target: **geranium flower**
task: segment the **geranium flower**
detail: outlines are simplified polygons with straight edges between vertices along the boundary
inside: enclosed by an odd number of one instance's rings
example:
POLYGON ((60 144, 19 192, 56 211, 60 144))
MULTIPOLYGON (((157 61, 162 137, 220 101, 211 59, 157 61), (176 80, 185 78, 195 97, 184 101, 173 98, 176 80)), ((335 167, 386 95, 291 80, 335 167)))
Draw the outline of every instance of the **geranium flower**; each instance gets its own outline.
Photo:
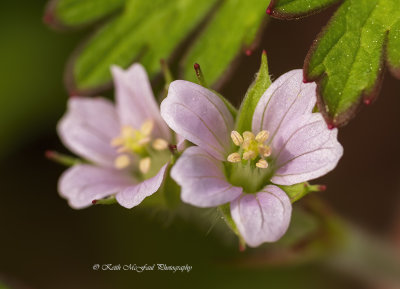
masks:
POLYGON ((184 202, 200 207, 214 207, 230 202, 231 215, 241 235, 249 246, 255 247, 264 242, 272 242, 278 240, 287 230, 291 216, 291 201, 287 195, 278 185, 292 185, 320 177, 333 169, 342 155, 343 150, 337 139, 337 129, 329 130, 321 114, 312 112, 316 102, 315 84, 303 84, 302 70, 293 70, 283 75, 272 84, 259 100, 252 119, 252 130, 241 133, 234 130, 234 119, 224 103, 215 93, 197 84, 180 80, 171 83, 168 95, 161 105, 161 115, 169 126, 176 132, 196 145, 187 149, 171 170, 171 176, 182 188, 181 197, 184 202))
POLYGON ((169 129, 161 118, 158 105, 155 100, 147 75, 143 67, 139 64, 135 64, 125 71, 114 65, 112 70, 116 91, 116 106, 106 99, 102 98, 74 97, 69 99, 67 112, 58 124, 58 132, 62 141, 71 151, 89 162, 76 165, 64 172, 59 181, 59 191, 62 197, 67 199, 71 207, 79 209, 91 205, 93 201, 114 195, 118 203, 127 208, 132 208, 157 191, 162 184, 171 154, 168 148, 172 135, 169 129))

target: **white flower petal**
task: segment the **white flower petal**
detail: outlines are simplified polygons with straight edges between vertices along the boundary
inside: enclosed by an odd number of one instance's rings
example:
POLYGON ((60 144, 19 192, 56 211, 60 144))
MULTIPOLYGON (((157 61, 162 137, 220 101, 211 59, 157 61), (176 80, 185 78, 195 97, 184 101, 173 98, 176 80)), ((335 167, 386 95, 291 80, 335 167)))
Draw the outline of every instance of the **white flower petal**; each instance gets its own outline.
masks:
POLYGON ((71 207, 77 209, 85 208, 92 204, 92 200, 97 200, 114 194, 129 186, 131 186, 136 183, 133 178, 128 175, 114 169, 95 167, 97 166, 83 164, 74 166, 65 171, 59 180, 59 192, 61 196, 67 199, 71 207))
POLYGON ((120 192, 116 195, 116 199, 120 205, 129 209, 140 204, 145 198, 157 192, 161 185, 164 179, 166 170, 168 163, 166 163, 155 176, 140 183, 136 185, 126 188, 120 192))
POLYGON ((131 67, 124 71, 119 66, 113 66, 111 70, 113 75, 116 93, 116 99, 117 109, 120 119, 122 125, 129 125, 138 130, 144 122, 148 120, 153 120, 155 125, 153 133, 154 137, 161 137, 169 141, 170 139, 170 131, 161 117, 158 105, 156 101, 146 72, 142 65, 135 63, 131 67))
POLYGON ((291 121, 304 115, 311 114, 316 102, 316 87, 315 83, 303 83, 303 74, 302 70, 293 70, 278 78, 265 92, 258 103, 253 116, 252 126, 252 130, 255 134, 263 130, 269 131, 269 142, 279 135, 281 128, 291 121))
POLYGON ((310 117, 306 116, 301 117, 287 124, 281 129, 281 133, 274 140, 272 146, 273 157, 275 160, 275 165, 276 171, 271 180, 274 183, 282 185, 290 185, 299 183, 314 179, 324 175, 335 168, 339 160, 343 154, 343 148, 337 140, 337 129, 329 130, 321 114, 319 113, 313 113, 310 117))
POLYGON ((246 194, 241 196, 231 203, 231 215, 240 233, 246 242, 251 247, 256 247, 265 242, 274 242, 280 239, 287 230, 290 222, 292 208, 290 200, 286 194, 279 188, 273 185, 268 185, 261 191, 256 194, 246 194))
POLYGON ((212 207, 224 204, 237 198, 242 192, 242 188, 234 186, 228 183, 223 172, 223 164, 214 158, 204 150, 202 148, 194 146, 186 149, 171 170, 171 176, 181 187, 181 197, 184 202, 200 207, 212 207))
POLYGON ((213 92, 199 85, 186 81, 179 80, 171 83, 169 89, 168 95, 161 105, 161 112, 162 116, 168 125, 176 132, 186 139, 201 147, 209 153, 220 160, 225 160, 228 151, 230 146, 230 134, 233 128, 234 123, 233 118, 223 101, 213 92))
POLYGON ((103 166, 112 167, 114 160, 117 155, 115 149, 110 146, 111 140, 119 134, 120 128, 116 112, 112 103, 105 99, 101 98, 74 97, 68 100, 68 110, 59 123, 57 129, 60 137, 65 146, 78 155, 93 162, 103 166))

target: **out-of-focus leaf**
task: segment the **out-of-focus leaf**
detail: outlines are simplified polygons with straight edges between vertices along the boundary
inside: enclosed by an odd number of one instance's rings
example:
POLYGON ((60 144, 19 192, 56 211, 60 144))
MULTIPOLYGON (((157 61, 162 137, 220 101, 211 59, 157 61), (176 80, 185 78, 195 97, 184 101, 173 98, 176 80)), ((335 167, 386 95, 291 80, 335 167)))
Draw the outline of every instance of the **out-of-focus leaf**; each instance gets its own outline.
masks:
POLYGON ((39 20, 44 8, 35 1, 27 1, 21 10, 21 2, 7 1, 2 3, 2 9, 0 9, 0 38, 5 39, 0 46, 0 60, 2 67, 0 74, 0 85, 2 93, 0 99, 0 160, 17 151, 22 147, 32 143, 54 130, 54 124, 64 111, 65 98, 60 77, 68 53, 79 35, 68 37, 51 33, 39 20))
POLYGON ((266 90, 270 86, 271 82, 268 69, 268 65, 266 52, 264 51, 262 55, 260 68, 256 76, 256 78, 249 88, 242 103, 237 120, 236 129, 241 134, 245 131, 252 131, 252 121, 254 112, 259 100, 266 90))
POLYGON ((165 2, 161 0, 145 1, 129 0, 123 13, 100 29, 88 42, 73 61, 72 71, 67 72, 72 79, 69 85, 69 91, 93 91, 111 81, 109 67, 114 64, 127 68, 134 61, 140 58, 140 62, 145 65, 150 77, 160 70, 160 59, 168 57, 177 46, 177 44, 183 41, 186 35, 190 33, 203 18, 214 4, 215 0, 207 0, 199 2, 195 0, 177 0, 165 2))
POLYGON ((54 1, 55 0, 49 2, 45 12, 44 20, 55 28, 70 28, 77 27, 94 22, 115 11, 123 7, 127 0, 72 0, 54 1))
MULTIPOLYGON (((375 99, 379 91, 381 79, 383 75, 385 58, 390 65, 395 76, 400 78, 400 42, 399 38, 400 4, 398 0, 345 0, 327 26, 314 43, 309 52, 304 65, 305 81, 317 81, 318 106, 330 126, 343 126, 354 116, 363 102, 369 104, 375 99)), ((306 8, 307 0, 297 0, 292 2, 300 7, 306 8)), ((270 12, 273 16, 284 18, 281 10, 275 14, 273 5, 270 12)), ((273 2, 276 8, 288 1, 282 0, 277 0, 273 2)), ((304 15, 306 11, 299 11, 298 17, 304 15)), ((311 4, 310 10, 314 9, 311 4)))
POLYGON ((217 13, 215 13, 199 36, 196 42, 194 42, 187 55, 183 60, 184 74, 184 78, 190 80, 194 79, 192 71, 192 64, 196 62, 201 64, 203 71, 207 78, 207 81, 212 84, 221 79, 227 78, 229 75, 228 66, 239 53, 239 48, 249 49, 256 39, 259 28, 265 18, 265 1, 261 0, 225 0, 221 5, 217 13))
POLYGON ((189 0, 152 1, 124 0, 105 1, 101 0, 53 0, 47 14, 51 17, 45 17, 45 21, 56 27, 73 27, 93 22, 116 10, 123 5, 121 13, 112 18, 96 31, 96 33, 77 50, 70 62, 66 74, 67 89, 72 93, 93 94, 107 88, 111 83, 110 65, 115 64, 125 68, 135 61, 140 61, 146 68, 151 78, 160 70, 160 59, 179 60, 183 54, 187 56, 181 61, 184 77, 190 80, 194 80, 193 67, 194 62, 200 63, 205 72, 207 80, 211 85, 224 80, 223 74, 242 48, 251 48, 255 40, 261 25, 266 16, 264 12, 265 0, 259 0, 242 1, 236 0, 205 0, 201 1, 189 0), (182 45, 186 40, 190 40, 192 45, 182 45), (189 52, 179 51, 189 47, 189 52))
POLYGON ((307 16, 308 15, 316 13, 322 10, 328 6, 334 3, 338 2, 343 0, 271 0, 270 4, 267 10, 267 14, 272 14, 272 16, 287 19, 294 19, 307 16))

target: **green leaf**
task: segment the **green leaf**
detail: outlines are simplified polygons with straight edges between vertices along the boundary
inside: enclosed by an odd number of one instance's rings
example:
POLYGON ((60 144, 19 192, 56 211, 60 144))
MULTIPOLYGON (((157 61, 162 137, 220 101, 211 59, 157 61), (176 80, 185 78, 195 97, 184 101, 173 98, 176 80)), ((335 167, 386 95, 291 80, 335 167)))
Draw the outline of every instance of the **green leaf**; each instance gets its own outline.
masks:
POLYGON ((50 1, 46 9, 46 12, 44 18, 45 22, 57 29, 70 28, 78 27, 83 25, 92 23, 101 19, 111 13, 122 8, 127 0, 63 0, 61 1, 50 1))
POLYGON ((110 22, 95 34, 75 59, 73 71, 68 73, 73 75, 73 80, 70 84, 70 90, 85 91, 94 91, 110 81, 111 77, 109 69, 112 63, 126 68, 137 58, 144 64, 150 76, 154 76, 159 71, 161 58, 166 58, 184 38, 187 34, 191 32, 213 5, 216 0, 207 0, 199 2, 195 0, 178 0, 165 2, 161 0, 149 1, 139 1, 129 0, 123 14, 110 22))
POLYGON ((241 134, 245 131, 252 131, 252 120, 255 109, 261 97, 267 89, 270 86, 271 82, 268 69, 268 65, 266 52, 264 51, 261 58, 261 65, 259 71, 256 76, 256 78, 247 91, 244 99, 242 103, 236 125, 236 130, 241 134))
POLYGON ((98 0, 52 0, 49 5, 45 19, 50 25, 57 27, 74 27, 93 22, 103 18, 112 13, 116 15, 107 21, 76 51, 68 66, 66 74, 66 84, 70 93, 93 94, 108 88, 111 84, 110 65, 115 64, 127 69, 135 61, 141 62, 146 68, 151 78, 160 71, 160 59, 168 59, 171 65, 179 61, 178 73, 183 74, 187 79, 194 80, 193 65, 196 61, 202 65, 210 85, 214 85, 225 78, 228 66, 239 54, 240 48, 246 49, 251 48, 259 33, 261 24, 266 17, 264 12, 265 0, 259 0, 242 1, 236 0, 176 0, 164 1, 116 0, 112 1, 98 0))
POLYGON ((400 79, 400 20, 399 20, 392 26, 388 36, 387 51, 387 60, 389 64, 389 66, 392 72, 396 77, 400 79))
POLYGON ((214 83, 219 80, 224 81, 229 75, 229 70, 226 69, 229 64, 237 55, 240 47, 244 49, 249 48, 256 39, 259 28, 265 18, 265 0, 248 0, 244 1, 238 0, 227 0, 222 3, 218 12, 213 15, 208 24, 202 32, 197 41, 193 44, 184 60, 184 78, 193 81, 192 66, 195 62, 200 64, 209 83, 214 83))
MULTIPOLYGON (((330 126, 343 126, 355 115, 362 103, 368 104, 375 100, 378 93, 384 69, 385 57, 396 77, 400 77, 399 69, 400 65, 399 35, 400 7, 398 0, 345 0, 327 26, 314 43, 309 52, 304 65, 305 81, 316 81, 318 85, 318 107, 330 126)), ((297 0, 293 2, 306 6, 308 0, 297 0)), ((288 1, 276 0, 277 6, 288 1)))
POLYGON ((338 2, 343 0, 271 0, 270 4, 266 12, 274 17, 289 19, 295 19, 307 16, 308 15, 316 13, 322 10, 328 6, 337 2, 338 2))

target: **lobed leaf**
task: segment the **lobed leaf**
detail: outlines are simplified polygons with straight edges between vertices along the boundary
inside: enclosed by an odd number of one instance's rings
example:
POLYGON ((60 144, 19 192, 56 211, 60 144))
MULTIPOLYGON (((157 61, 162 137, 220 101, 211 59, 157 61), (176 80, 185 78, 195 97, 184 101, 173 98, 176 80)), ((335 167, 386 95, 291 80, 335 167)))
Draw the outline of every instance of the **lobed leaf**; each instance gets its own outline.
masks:
POLYGON ((68 85, 70 91, 83 91, 87 93, 95 91, 111 81, 110 66, 115 64, 125 68, 137 59, 144 64, 150 77, 159 71, 160 59, 168 57, 205 16, 217 0, 205 0, 199 2, 195 0, 177 0, 165 2, 161 0, 145 1, 128 0, 127 5, 123 13, 100 29, 79 52, 72 65, 72 71, 66 72, 70 77, 68 85))
MULTIPOLYGON (((368 104, 375 100, 380 88, 380 83, 383 75, 385 58, 392 68, 395 76, 399 77, 400 57, 398 37, 399 33, 400 7, 398 0, 346 0, 342 4, 323 31, 318 37, 311 48, 305 61, 304 67, 305 81, 317 81, 318 107, 331 127, 345 125, 353 117, 363 102, 368 104)), ((289 3, 305 3, 309 0, 296 0, 289 3)), ((276 6, 290 1, 277 0, 276 6)), ((272 13, 274 16, 281 17, 280 15, 272 13)))
POLYGON ((236 0, 224 0, 219 9, 208 22, 208 23, 192 46, 181 64, 184 68, 184 78, 191 81, 194 80, 192 69, 193 62, 201 64, 204 73, 207 77, 208 82, 214 84, 219 80, 224 81, 229 75, 228 66, 235 58, 238 55, 240 47, 244 50, 250 48, 256 39, 261 26, 266 19, 264 10, 265 4, 265 0, 248 0, 244 1, 236 0))
POLYGON ((54 0, 49 2, 46 9, 44 20, 55 29, 72 28, 77 27, 95 22, 123 7, 127 0, 58 0, 54 0))
POLYGON ((193 65, 197 61, 204 68, 207 79, 211 85, 226 78, 229 65, 238 55, 240 48, 244 49, 251 48, 257 37, 261 25, 266 18, 263 8, 265 4, 265 0, 251 0, 247 1, 231 0, 205 0, 201 1, 189 0, 151 1, 129 0, 51 0, 44 19, 51 25, 60 28, 79 26, 97 21, 112 13, 116 15, 103 24, 74 54, 69 63, 66 73, 66 84, 70 93, 93 94, 109 87, 111 83, 110 65, 115 64, 125 68, 135 61, 140 61, 146 68, 151 78, 160 71, 159 59, 180 60, 180 69, 185 79, 194 80, 193 65), (180 51, 185 49, 189 49, 184 53, 180 51), (115 12, 121 10, 120 14, 115 12))

